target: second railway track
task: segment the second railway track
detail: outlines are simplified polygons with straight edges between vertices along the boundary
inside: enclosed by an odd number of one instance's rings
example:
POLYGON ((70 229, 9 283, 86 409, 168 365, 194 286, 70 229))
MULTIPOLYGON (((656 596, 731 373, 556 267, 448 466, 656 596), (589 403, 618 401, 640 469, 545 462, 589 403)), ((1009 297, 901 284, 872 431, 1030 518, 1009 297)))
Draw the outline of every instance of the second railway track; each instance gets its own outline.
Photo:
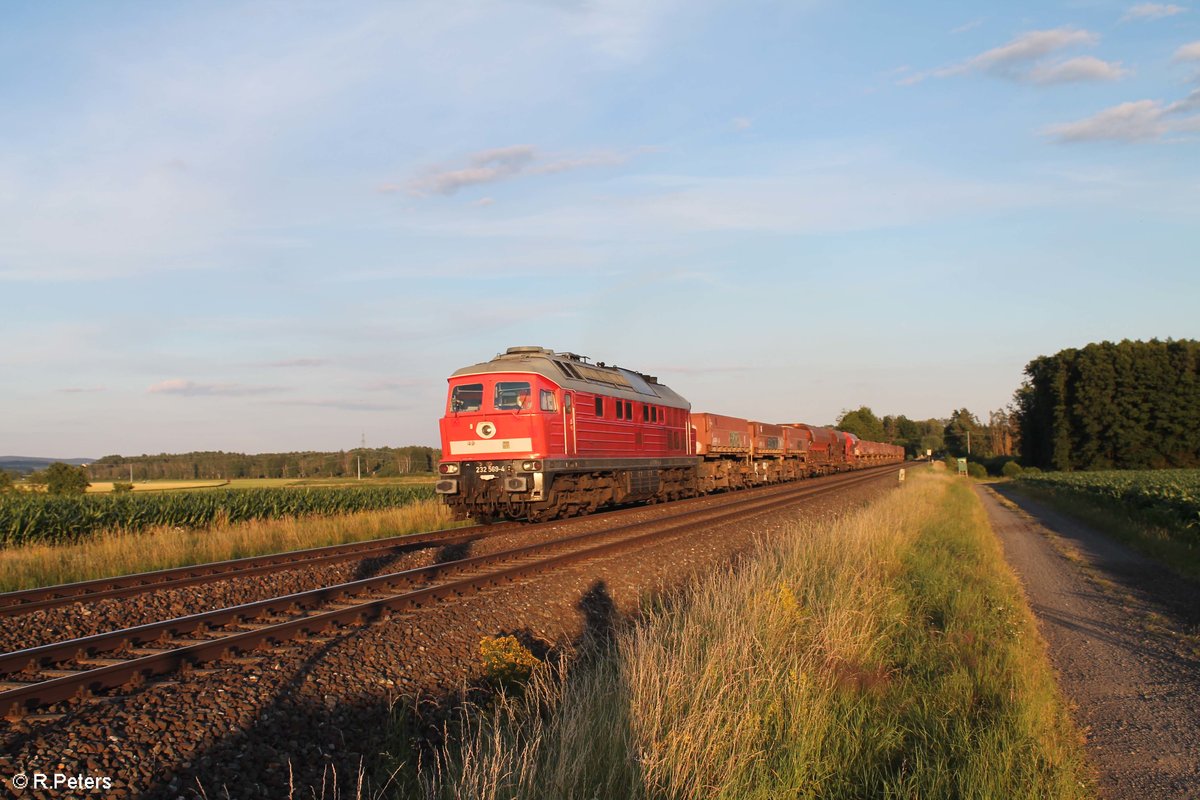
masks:
MULTIPOLYGON (((788 485, 754 493, 723 495, 721 504, 688 507, 668 516, 625 524, 623 514, 610 515, 599 529, 480 555, 100 634, 49 644, 0 655, 0 711, 13 717, 84 694, 117 688, 193 665, 310 636, 318 636, 329 628, 371 622, 390 615, 418 609, 456 595, 465 595, 569 563, 646 545, 700 528, 788 507, 804 499, 894 473, 891 467, 827 478, 814 484, 788 485)), ((483 533, 467 528, 444 532, 456 540, 478 538, 483 533)))
POLYGON ((465 543, 518 526, 517 522, 496 525, 479 525, 258 556, 174 568, 10 592, 0 594, 0 617, 9 617, 40 610, 46 610, 74 603, 110 598, 128 597, 148 592, 180 588, 222 580, 407 552, 419 549, 465 543))

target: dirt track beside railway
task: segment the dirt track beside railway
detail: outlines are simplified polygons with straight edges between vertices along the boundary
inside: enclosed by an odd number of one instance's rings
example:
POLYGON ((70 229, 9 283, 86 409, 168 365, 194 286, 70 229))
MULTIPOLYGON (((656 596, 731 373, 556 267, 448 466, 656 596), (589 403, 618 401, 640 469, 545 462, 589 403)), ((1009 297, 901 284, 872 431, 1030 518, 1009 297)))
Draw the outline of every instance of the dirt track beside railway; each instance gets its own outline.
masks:
POLYGON ((1199 587, 1091 529, 1005 487, 996 487, 1006 504, 990 489, 977 487, 993 526, 1004 547, 1006 558, 1020 577, 1049 649, 1063 691, 1072 702, 1075 721, 1086 732, 1088 753, 1099 774, 1099 786, 1103 798, 1200 798, 1200 624, 1199 587))

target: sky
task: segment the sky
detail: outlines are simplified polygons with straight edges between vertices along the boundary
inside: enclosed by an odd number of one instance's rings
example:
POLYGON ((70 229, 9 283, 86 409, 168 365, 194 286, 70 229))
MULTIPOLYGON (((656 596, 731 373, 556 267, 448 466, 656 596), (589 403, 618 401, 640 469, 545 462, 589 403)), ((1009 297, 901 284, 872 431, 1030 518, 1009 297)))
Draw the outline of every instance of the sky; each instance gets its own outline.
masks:
POLYGON ((436 443, 448 374, 515 345, 543 345, 654 374, 702 410, 766 420, 830 423, 846 408, 927 419, 965 406, 982 417, 1008 404, 1031 358, 1105 339, 1200 338, 1200 4, 1105 2, 744 2, 641 0, 368 3, 229 2, 2 3, 0 17, 0 454, 71 457, 207 450, 257 452, 436 443))

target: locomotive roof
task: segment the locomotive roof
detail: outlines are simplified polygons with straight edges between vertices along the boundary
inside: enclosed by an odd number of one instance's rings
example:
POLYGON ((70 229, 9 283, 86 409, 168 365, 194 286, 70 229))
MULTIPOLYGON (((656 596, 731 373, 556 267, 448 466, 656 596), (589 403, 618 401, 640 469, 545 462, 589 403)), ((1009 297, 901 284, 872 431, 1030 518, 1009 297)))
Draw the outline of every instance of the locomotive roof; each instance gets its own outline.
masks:
POLYGON ((462 368, 452 373, 451 378, 478 374, 512 372, 525 372, 538 374, 565 388, 690 410, 690 403, 670 388, 658 382, 656 377, 619 367, 606 365, 602 361, 591 365, 586 357, 564 352, 560 353, 542 347, 510 347, 505 353, 499 354, 489 361, 462 368))

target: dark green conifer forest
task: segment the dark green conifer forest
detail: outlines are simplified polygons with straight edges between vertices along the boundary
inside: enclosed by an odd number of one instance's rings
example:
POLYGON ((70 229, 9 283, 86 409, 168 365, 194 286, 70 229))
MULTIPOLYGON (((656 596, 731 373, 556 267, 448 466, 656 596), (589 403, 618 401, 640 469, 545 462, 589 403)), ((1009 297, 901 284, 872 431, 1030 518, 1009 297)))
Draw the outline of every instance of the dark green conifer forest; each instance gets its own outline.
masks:
POLYGON ((1193 340, 1123 341, 1118 343, 1102 342, 1033 359, 1026 367, 1026 382, 1016 393, 1015 404, 1020 433, 1022 463, 1046 469, 1065 470, 1132 469, 1200 466, 1200 342, 1193 340))

